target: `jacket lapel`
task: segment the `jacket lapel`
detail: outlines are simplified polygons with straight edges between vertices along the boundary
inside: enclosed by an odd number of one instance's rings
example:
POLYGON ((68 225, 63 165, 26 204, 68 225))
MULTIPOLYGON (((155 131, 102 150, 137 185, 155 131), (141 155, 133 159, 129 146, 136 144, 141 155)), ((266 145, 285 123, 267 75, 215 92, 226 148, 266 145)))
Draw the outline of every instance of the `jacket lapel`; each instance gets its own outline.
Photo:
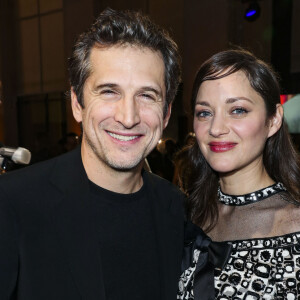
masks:
POLYGON ((152 175, 146 174, 149 179, 150 185, 152 209, 153 212, 155 228, 157 239, 158 254, 160 270, 161 296, 162 300, 176 299, 177 284, 179 279, 183 244, 183 216, 179 214, 172 214, 172 207, 173 201, 179 201, 179 196, 175 199, 168 195, 168 189, 165 193, 151 178, 152 175))
POLYGON ((81 162, 80 147, 73 152, 67 155, 54 166, 53 175, 51 179, 53 184, 61 191, 61 198, 54 212, 54 221, 59 238, 69 264, 70 271, 73 277, 82 299, 94 300, 105 299, 105 294, 99 246, 99 244, 94 222, 95 218, 89 199, 88 193, 89 189, 88 180, 81 162))

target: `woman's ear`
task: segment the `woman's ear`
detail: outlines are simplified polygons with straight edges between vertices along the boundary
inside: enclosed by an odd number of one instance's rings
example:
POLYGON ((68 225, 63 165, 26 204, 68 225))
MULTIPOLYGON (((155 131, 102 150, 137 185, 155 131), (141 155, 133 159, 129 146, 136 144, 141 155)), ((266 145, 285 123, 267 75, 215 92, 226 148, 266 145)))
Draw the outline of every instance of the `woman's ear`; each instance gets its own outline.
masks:
POLYGON ((273 115, 269 121, 269 132, 268 137, 270 137, 276 133, 280 128, 282 124, 283 120, 283 108, 281 104, 277 104, 276 107, 276 112, 274 116, 273 115))

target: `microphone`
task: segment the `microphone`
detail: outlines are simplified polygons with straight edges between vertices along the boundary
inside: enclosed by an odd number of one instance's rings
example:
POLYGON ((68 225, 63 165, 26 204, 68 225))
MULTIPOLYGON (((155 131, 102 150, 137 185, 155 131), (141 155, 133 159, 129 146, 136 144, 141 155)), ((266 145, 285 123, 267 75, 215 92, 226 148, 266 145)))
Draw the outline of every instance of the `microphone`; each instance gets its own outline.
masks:
POLYGON ((11 159, 14 163, 19 164, 29 164, 29 163, 31 159, 31 155, 30 151, 24 148, 20 147, 16 148, 8 147, 1 147, 0 150, 0 156, 5 157, 11 159))

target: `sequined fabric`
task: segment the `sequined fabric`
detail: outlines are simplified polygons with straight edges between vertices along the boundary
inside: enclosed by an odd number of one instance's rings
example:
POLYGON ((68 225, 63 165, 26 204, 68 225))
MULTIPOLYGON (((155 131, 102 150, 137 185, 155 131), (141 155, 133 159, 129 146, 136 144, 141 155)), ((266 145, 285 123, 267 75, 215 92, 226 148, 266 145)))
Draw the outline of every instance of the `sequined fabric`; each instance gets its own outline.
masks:
POLYGON ((263 200, 268 197, 274 195, 279 192, 286 191, 286 190, 282 183, 275 183, 275 184, 263 189, 245 195, 237 196, 230 195, 224 194, 221 190, 219 186, 218 191, 218 197, 220 202, 226 205, 231 205, 235 206, 240 205, 245 205, 249 204, 263 200))
MULTIPOLYGON (((275 184, 247 195, 235 196, 226 195, 219 190, 219 200, 222 205, 228 206, 231 210, 229 219, 220 219, 218 229, 219 235, 216 240, 224 240, 232 244, 232 250, 228 262, 220 272, 215 272, 215 299, 222 300, 228 299, 235 300, 254 300, 263 299, 268 300, 275 299, 300 300, 300 229, 298 225, 291 227, 292 222, 299 225, 300 212, 299 204, 289 196, 284 186, 280 183, 275 184), (255 238, 249 238, 258 234, 263 237, 255 238), (283 219, 276 219, 280 215, 283 219)), ((182 273, 177 299, 200 300, 194 298, 193 289, 193 272, 196 261, 194 260, 192 265, 182 273)))
POLYGON ((300 293, 300 233, 293 233, 282 236, 260 239, 254 239, 232 242, 233 248, 229 261, 220 275, 215 277, 216 299, 245 299, 249 300, 264 299, 288 299, 290 300, 299 299, 300 293))

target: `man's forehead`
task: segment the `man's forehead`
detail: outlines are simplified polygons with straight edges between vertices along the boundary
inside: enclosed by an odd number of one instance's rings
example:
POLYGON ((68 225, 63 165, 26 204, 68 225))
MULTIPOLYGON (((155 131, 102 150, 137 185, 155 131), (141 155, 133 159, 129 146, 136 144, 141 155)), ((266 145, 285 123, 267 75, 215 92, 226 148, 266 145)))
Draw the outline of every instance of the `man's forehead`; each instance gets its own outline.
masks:
POLYGON ((132 74, 138 73, 140 71, 139 75, 145 75, 145 77, 154 78, 157 82, 157 84, 162 85, 161 88, 166 88, 165 83, 165 66, 162 55, 161 53, 150 48, 138 45, 125 43, 127 44, 120 44, 109 46, 103 46, 99 44, 95 45, 92 49, 90 55, 89 67, 90 71, 90 76, 94 73, 102 73, 103 77, 105 75, 109 76, 109 74, 122 77, 122 71, 127 69, 125 68, 132 68, 132 74), (108 70, 108 73, 104 72, 108 70), (127 64, 127 66, 123 66, 127 64))
POLYGON ((158 59, 162 64, 164 70, 165 72, 165 65, 162 53, 158 50, 155 50, 149 47, 144 46, 137 44, 121 43, 113 45, 103 45, 99 43, 96 43, 92 48, 90 54, 90 63, 92 63, 92 59, 100 52, 105 53, 108 55, 118 52, 119 53, 128 53, 129 51, 132 53, 136 53, 136 55, 143 54, 145 54, 145 56, 153 56, 158 58, 158 59))
POLYGON ((163 59, 163 57, 161 51, 155 49, 149 46, 143 45, 139 43, 119 42, 119 43, 108 45, 103 44, 99 43, 95 43, 91 49, 92 51, 97 49, 100 50, 111 50, 118 49, 122 50, 128 49, 132 49, 140 51, 151 52, 157 54, 163 59))

